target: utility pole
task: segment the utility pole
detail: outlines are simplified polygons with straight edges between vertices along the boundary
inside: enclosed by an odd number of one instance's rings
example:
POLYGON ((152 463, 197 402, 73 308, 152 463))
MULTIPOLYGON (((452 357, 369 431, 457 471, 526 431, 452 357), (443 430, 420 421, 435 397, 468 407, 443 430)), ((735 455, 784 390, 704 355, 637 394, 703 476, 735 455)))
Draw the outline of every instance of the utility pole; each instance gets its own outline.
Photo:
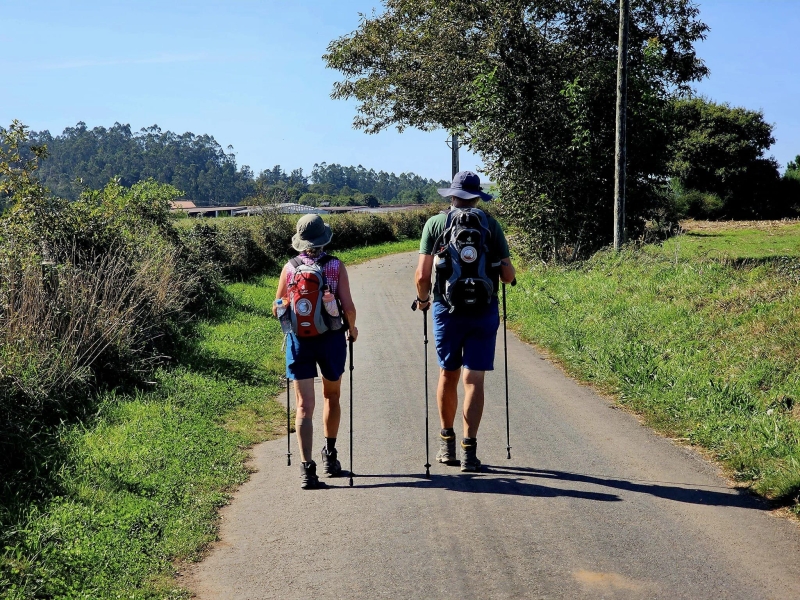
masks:
POLYGON ((452 173, 451 177, 454 177, 456 173, 460 171, 459 164, 459 145, 458 138, 457 134, 453 133, 451 138, 452 160, 452 173))
POLYGON ((618 52, 616 122, 615 173, 614 196, 614 249, 619 250, 625 241, 626 234, 625 221, 625 191, 626 169, 626 119, 627 97, 627 68, 628 44, 629 0, 620 0, 620 10, 618 52))

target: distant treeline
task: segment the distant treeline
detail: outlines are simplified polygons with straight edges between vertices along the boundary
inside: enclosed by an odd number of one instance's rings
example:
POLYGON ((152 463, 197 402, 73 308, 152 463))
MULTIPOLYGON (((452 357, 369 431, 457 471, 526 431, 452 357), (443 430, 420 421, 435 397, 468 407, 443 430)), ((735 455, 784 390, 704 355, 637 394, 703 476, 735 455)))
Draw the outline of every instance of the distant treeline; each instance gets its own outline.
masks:
POLYGON ((134 132, 128 124, 115 123, 112 127, 87 128, 81 121, 74 127, 68 127, 59 135, 52 135, 49 131, 31 132, 31 145, 45 145, 49 154, 42 162, 37 176, 56 196, 75 201, 85 189, 101 189, 115 177, 122 186, 129 186, 147 179, 169 184, 182 191, 185 197, 203 205, 230 205, 254 203, 272 199, 309 204, 327 202, 331 204, 420 203, 438 198, 434 189, 448 185, 446 181, 436 181, 411 173, 396 174, 357 167, 323 163, 315 164, 311 174, 304 174, 302 168, 286 171, 279 165, 256 174, 248 165, 238 166, 231 145, 225 150, 211 135, 180 134, 162 130, 156 125, 134 132))

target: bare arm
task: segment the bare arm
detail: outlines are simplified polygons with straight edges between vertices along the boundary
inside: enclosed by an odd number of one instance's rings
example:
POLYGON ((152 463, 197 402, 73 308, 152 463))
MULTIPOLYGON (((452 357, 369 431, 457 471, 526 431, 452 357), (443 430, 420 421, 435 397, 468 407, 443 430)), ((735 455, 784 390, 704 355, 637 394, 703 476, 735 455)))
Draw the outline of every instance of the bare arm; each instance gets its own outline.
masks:
POLYGON ((344 264, 340 264, 337 292, 344 312, 349 329, 348 331, 349 339, 354 342, 358 339, 358 330, 356 326, 356 309, 352 297, 349 281, 349 276, 344 264))
MULTIPOLYGON (((283 298, 287 296, 287 291, 286 274, 287 266, 284 266, 280 276, 276 293, 275 299, 277 300, 283 298)), ((273 316, 277 316, 277 310, 273 302, 272 310, 273 316)))
POLYGON ((500 273, 500 280, 504 283, 511 284, 515 279, 516 275, 516 271, 511 261, 510 257, 506 257, 501 260, 500 273))
POLYGON ((418 301, 417 307, 422 310, 427 310, 430 305, 431 279, 433 264, 433 255, 420 254, 417 268, 415 276, 417 293, 417 298, 421 300, 427 300, 427 302, 418 301))

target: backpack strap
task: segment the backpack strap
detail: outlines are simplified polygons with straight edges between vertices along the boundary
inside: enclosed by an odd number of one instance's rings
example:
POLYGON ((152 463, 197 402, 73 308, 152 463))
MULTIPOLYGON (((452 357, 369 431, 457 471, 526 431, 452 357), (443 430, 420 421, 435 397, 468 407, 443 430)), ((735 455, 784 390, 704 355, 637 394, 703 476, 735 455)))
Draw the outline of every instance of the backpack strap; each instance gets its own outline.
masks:
POLYGON ((315 262, 315 264, 319 265, 320 267, 324 267, 324 265, 331 261, 335 259, 339 260, 334 255, 326 254, 325 255, 315 262))
MULTIPOLYGON (((489 246, 489 252, 490 256, 497 259, 496 262, 491 262, 490 265, 492 269, 498 270, 501 266, 503 256, 494 256, 494 248, 492 243, 494 240, 492 235, 492 231, 491 227, 488 228, 489 246)), ((491 225, 492 220, 496 223, 496 218, 487 215, 487 226, 491 225)))
MULTIPOLYGON (((338 258, 333 255, 326 254, 313 262, 314 266, 318 267, 322 276, 323 287, 328 286, 327 278, 325 273, 324 266, 329 262, 334 259, 338 260, 338 258)), ((300 256, 299 255, 288 262, 295 270, 301 266, 305 265, 300 256)))
POLYGON ((446 219, 445 224, 441 234, 437 238, 434 243, 434 255, 441 251, 447 244, 447 236, 452 226, 452 219, 454 212, 453 206, 445 210, 441 211, 440 214, 446 214, 446 219))
MULTIPOLYGON (((333 255, 329 255, 327 254, 318 260, 314 261, 314 264, 322 267, 330 261, 338 258, 333 255)), ((289 261, 289 264, 296 269, 300 266, 305 264, 302 260, 299 255, 289 261)))

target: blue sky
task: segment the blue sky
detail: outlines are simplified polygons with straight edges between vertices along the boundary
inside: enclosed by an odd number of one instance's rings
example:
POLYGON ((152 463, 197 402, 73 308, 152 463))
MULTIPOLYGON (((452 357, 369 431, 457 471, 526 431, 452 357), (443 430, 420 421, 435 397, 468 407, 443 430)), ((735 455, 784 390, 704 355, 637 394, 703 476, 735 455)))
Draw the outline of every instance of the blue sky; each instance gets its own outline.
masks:
MULTIPOLYGON (((411 171, 437 179, 450 177, 450 158, 444 132, 392 131, 370 136, 351 128, 354 104, 328 98, 336 73, 325 69, 321 57, 329 41, 358 27, 358 13, 370 13, 377 3, 366 0, 251 1, 103 1, 25 2, 0 0, 0 70, 5 78, 0 100, 0 124, 16 118, 33 128, 57 133, 81 120, 91 126, 128 123, 135 129, 154 124, 176 132, 210 133, 224 146, 233 145, 239 164, 248 164, 256 171, 279 164, 288 169, 301 167, 308 172, 315 162, 337 162, 396 172, 411 171)), ((711 0, 700 3, 703 18, 713 29, 698 49, 713 74, 697 86, 699 92, 717 101, 763 110, 778 140, 771 150, 782 166, 800 152, 800 67, 797 38, 800 27, 800 4, 795 0, 711 0)), ((461 168, 478 168, 481 162, 474 155, 463 153, 461 168)))

